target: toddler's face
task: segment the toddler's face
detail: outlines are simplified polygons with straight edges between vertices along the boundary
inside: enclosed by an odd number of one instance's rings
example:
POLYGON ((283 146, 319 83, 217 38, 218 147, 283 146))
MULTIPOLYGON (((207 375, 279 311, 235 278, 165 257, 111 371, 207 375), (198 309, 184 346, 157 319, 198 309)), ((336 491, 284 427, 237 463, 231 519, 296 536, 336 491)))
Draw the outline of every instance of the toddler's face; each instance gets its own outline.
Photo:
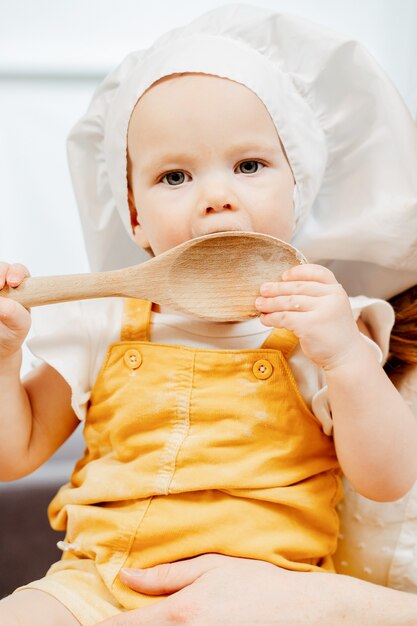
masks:
POLYGON ((230 80, 207 75, 189 74, 166 79, 154 85, 138 101, 131 118, 128 136, 129 174, 129 204, 136 207, 138 223, 134 230, 137 243, 157 255, 185 241, 203 235, 220 231, 243 230, 269 234, 288 241, 293 231, 293 199, 294 179, 270 115, 259 98, 246 87, 230 80))

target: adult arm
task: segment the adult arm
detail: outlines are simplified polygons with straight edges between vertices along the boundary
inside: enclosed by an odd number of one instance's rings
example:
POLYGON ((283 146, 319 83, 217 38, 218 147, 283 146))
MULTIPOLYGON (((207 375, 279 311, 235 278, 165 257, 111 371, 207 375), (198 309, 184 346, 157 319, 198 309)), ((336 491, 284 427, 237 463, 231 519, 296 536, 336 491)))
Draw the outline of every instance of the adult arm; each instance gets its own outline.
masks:
POLYGON ((151 595, 172 594, 167 598, 143 608, 123 613, 103 622, 98 626, 172 626, 176 624, 191 626, 320 626, 417 626, 417 595, 393 590, 343 575, 320 573, 304 573, 287 571, 265 562, 224 556, 215 554, 209 554, 174 563, 156 566, 145 570, 127 570, 121 575, 124 582, 133 589, 151 595))

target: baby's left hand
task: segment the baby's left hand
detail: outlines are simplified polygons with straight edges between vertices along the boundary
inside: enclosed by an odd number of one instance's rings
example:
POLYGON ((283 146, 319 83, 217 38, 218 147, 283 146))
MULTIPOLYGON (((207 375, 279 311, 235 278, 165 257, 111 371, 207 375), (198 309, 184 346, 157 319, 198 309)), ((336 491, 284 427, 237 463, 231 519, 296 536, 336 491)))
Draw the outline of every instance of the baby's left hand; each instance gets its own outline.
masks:
POLYGON ((349 363, 355 364, 355 360, 363 348, 363 341, 354 319, 347 294, 330 270, 320 265, 304 264, 292 268, 283 274, 281 282, 263 284, 260 290, 261 296, 256 301, 256 307, 262 313, 261 320, 264 325, 279 328, 287 328, 295 333, 299 339, 301 347, 305 355, 319 366, 327 370, 349 363))

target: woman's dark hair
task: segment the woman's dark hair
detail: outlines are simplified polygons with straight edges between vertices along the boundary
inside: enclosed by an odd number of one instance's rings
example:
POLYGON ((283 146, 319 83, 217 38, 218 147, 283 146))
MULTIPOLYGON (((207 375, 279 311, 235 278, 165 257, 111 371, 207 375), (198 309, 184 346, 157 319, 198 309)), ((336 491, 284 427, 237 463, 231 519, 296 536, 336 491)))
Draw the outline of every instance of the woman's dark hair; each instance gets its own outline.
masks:
POLYGON ((417 365, 417 285, 389 299, 395 311, 395 323, 391 335, 388 360, 385 365, 385 370, 388 375, 396 378, 403 375, 410 367, 417 365))

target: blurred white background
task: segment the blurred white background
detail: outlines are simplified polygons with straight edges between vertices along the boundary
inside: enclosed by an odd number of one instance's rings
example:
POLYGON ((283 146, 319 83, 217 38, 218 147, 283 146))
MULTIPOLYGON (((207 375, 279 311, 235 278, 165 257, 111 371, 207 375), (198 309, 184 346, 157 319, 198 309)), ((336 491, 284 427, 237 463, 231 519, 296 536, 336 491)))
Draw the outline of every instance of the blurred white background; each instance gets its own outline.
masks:
MULTIPOLYGON (((65 139, 70 128, 86 109, 93 90, 107 72, 132 50, 145 47, 166 30, 185 23, 205 11, 229 2, 221 0, 31 0, 0 0, 0 259, 25 263, 34 275, 88 271, 79 222, 66 164, 65 139)), ((417 0, 252 0, 249 4, 263 6, 298 14, 324 24, 343 34, 363 42, 394 81, 413 114, 417 113, 417 0)), ((30 367, 31 357, 25 352, 24 372, 30 367)))

